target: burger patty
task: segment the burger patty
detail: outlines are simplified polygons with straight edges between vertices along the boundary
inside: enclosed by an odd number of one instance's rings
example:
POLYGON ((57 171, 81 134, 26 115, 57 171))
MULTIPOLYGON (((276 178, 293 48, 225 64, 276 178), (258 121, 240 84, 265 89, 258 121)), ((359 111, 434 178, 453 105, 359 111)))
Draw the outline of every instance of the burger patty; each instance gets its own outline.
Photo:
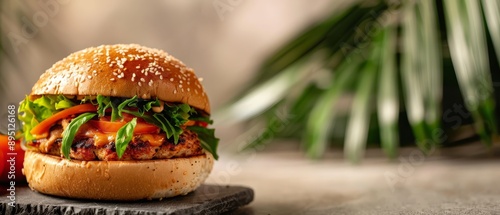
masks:
MULTIPOLYGON (((114 142, 98 145, 94 144, 94 138, 82 136, 76 136, 71 147, 70 154, 71 159, 88 161, 97 160, 109 161, 122 160, 140 160, 163 159, 194 156, 204 154, 204 152, 200 144, 197 134, 187 129, 184 129, 178 140, 178 144, 174 144, 172 141, 165 137, 165 133, 156 134, 155 136, 163 135, 163 142, 159 145, 153 145, 143 137, 148 134, 141 134, 134 136, 132 140, 128 145, 126 150, 121 158, 118 158, 114 142)), ((28 144, 42 153, 49 154, 58 156, 62 156, 61 146, 63 129, 61 125, 56 125, 51 130, 48 136, 42 139, 34 140, 28 144)))

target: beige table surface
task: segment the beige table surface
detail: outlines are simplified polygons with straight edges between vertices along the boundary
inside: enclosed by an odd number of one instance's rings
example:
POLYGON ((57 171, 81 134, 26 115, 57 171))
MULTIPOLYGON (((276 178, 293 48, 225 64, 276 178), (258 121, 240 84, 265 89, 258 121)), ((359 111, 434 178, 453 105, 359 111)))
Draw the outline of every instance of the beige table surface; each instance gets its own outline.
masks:
POLYGON ((366 159, 359 165, 353 165, 342 159, 340 149, 329 154, 322 161, 312 161, 304 158, 303 154, 291 146, 280 144, 260 152, 235 155, 223 152, 223 157, 217 162, 207 183, 242 185, 252 187, 255 192, 255 198, 252 204, 228 214, 500 214, 500 151, 497 147, 486 153, 485 148, 479 143, 464 146, 434 152, 431 157, 423 157, 416 148, 405 148, 397 161, 390 162, 376 149, 368 150, 366 159))

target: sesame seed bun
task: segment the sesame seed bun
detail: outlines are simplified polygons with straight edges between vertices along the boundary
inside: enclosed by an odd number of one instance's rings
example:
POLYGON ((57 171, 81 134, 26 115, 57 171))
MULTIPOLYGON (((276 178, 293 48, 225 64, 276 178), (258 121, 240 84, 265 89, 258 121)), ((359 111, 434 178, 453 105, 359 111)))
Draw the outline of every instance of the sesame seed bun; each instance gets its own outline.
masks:
POLYGON ((60 157, 38 153, 33 151, 27 151, 25 155, 23 173, 25 174, 31 188, 39 192, 52 195, 82 199, 115 200, 127 201, 145 199, 155 199, 187 194, 197 188, 208 176, 213 166, 213 157, 209 154, 185 158, 166 159, 142 161, 88 161, 68 160, 60 157))
POLYGON ((115 45, 106 45, 88 48, 74 53, 56 63, 44 73, 33 87, 30 97, 35 98, 42 95, 60 94, 68 96, 94 96, 99 95, 129 98, 135 96, 145 99, 156 98, 166 102, 181 103, 186 103, 209 114, 210 108, 208 98, 194 71, 172 56, 163 51, 134 44, 119 44, 115 45))

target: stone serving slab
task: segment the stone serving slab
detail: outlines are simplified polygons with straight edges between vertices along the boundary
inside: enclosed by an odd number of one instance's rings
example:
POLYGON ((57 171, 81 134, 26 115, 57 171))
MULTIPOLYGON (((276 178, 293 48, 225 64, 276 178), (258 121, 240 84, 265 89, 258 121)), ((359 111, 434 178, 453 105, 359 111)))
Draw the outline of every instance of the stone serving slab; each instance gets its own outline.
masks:
POLYGON ((77 200, 61 198, 42 194, 31 190, 25 185, 16 187, 16 203, 14 207, 9 206, 6 190, 2 188, 2 197, 0 200, 0 214, 63 214, 67 215, 74 214, 80 214, 84 215, 91 214, 136 215, 197 214, 219 214, 234 210, 250 203, 254 197, 254 193, 252 189, 247 187, 237 186, 201 185, 197 190, 187 195, 159 200, 147 200, 135 202, 124 202, 77 200))

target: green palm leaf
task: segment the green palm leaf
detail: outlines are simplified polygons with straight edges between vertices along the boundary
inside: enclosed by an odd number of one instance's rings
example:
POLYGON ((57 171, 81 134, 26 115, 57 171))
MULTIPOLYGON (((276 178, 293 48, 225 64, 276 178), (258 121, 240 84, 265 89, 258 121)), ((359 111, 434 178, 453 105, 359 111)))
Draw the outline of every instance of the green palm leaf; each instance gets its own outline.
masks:
POLYGON ((457 0, 446 0, 445 3, 447 27, 449 32, 450 50, 458 81, 468 109, 472 113, 475 120, 475 128, 486 144, 491 145, 492 135, 496 130, 496 124, 494 114, 493 88, 489 68, 489 63, 486 45, 486 39, 484 30, 480 5, 479 1, 457 0))
MULTIPOLYGON (((271 138, 293 138, 302 139, 303 149, 310 158, 320 158, 333 142, 343 141, 345 155, 353 162, 360 161, 368 144, 381 146, 387 155, 392 158, 397 156, 398 146, 413 142, 425 153, 433 152, 436 148, 447 144, 444 132, 456 129, 457 124, 450 126, 449 118, 442 113, 450 113, 450 109, 442 110, 443 104, 461 105, 462 100, 455 98, 461 96, 468 110, 472 114, 477 135, 489 146, 497 130, 496 125, 494 91, 490 72, 490 59, 489 50, 495 50, 500 62, 500 2, 493 0, 472 1, 464 0, 445 0, 441 1, 403 1, 403 5, 387 5, 385 1, 375 1, 371 4, 356 2, 348 9, 334 13, 323 21, 306 30, 278 51, 263 64, 257 77, 239 98, 222 109, 227 114, 226 118, 237 118, 239 114, 247 116, 244 121, 267 121, 263 134, 273 131, 271 138), (261 104, 246 109, 240 108, 236 111, 226 111, 239 106, 257 92, 264 96, 261 104), (281 124, 283 129, 273 130, 277 108, 283 108, 288 120, 281 124), (320 84, 313 78, 302 78, 329 72, 332 78, 325 78, 328 84, 320 84), (267 87, 271 83, 282 83, 288 87, 276 94, 267 87), (459 89, 451 90, 458 95, 444 95, 442 90, 455 86, 455 75, 459 89), (347 118, 346 132, 337 137, 339 129, 347 118), (346 108, 338 103, 345 99, 354 101, 346 108), (315 70, 305 66, 313 61, 318 66, 315 70), (294 79, 288 78, 293 74, 308 74, 294 79), (493 48, 487 46, 488 32, 493 48), (453 67, 447 66, 451 56, 453 67), (408 120, 409 130, 404 119, 404 114, 408 120), (487 24, 489 31, 485 31, 483 23, 487 24), (271 97, 273 102, 267 102, 271 97)), ((250 148, 264 143, 259 140, 259 144, 247 144, 250 148)), ((467 120, 460 120, 458 126, 467 120)))
POLYGON ((380 132, 382 147, 389 158, 395 158, 397 154, 397 148, 399 145, 399 136, 397 127, 399 115, 398 78, 396 67, 396 61, 395 57, 396 47, 396 31, 391 25, 381 33, 382 41, 380 52, 381 60, 379 68, 380 70, 378 80, 380 84, 377 96, 377 107, 379 119, 380 132))
POLYGON ((308 156, 312 158, 320 158, 327 148, 328 136, 329 132, 334 125, 332 124, 335 120, 335 111, 332 111, 341 95, 341 92, 345 91, 353 82, 358 74, 359 63, 361 63, 360 56, 353 56, 354 60, 348 63, 346 62, 338 68, 334 78, 327 90, 320 96, 312 109, 306 123, 306 126, 304 142, 305 148, 308 156))
POLYGON ((441 83, 442 77, 440 59, 441 59, 437 33, 435 11, 433 3, 429 1, 408 1, 405 6, 404 11, 403 37, 404 51, 401 71, 403 78, 404 88, 406 91, 405 99, 409 122, 412 124, 417 141, 417 145, 425 152, 429 152, 432 148, 436 147, 437 143, 433 137, 433 131, 439 127, 440 119, 440 110, 441 92, 442 88, 441 83))
POLYGON ((354 99, 346 133, 346 138, 344 152, 351 161, 356 163, 362 158, 366 144, 368 134, 370 117, 370 105, 377 74, 376 65, 373 61, 367 61, 360 72, 361 77, 356 90, 356 94, 354 99))
POLYGON ((494 45, 498 60, 500 61, 500 2, 496 0, 483 0, 482 2, 486 20, 492 40, 494 45))

